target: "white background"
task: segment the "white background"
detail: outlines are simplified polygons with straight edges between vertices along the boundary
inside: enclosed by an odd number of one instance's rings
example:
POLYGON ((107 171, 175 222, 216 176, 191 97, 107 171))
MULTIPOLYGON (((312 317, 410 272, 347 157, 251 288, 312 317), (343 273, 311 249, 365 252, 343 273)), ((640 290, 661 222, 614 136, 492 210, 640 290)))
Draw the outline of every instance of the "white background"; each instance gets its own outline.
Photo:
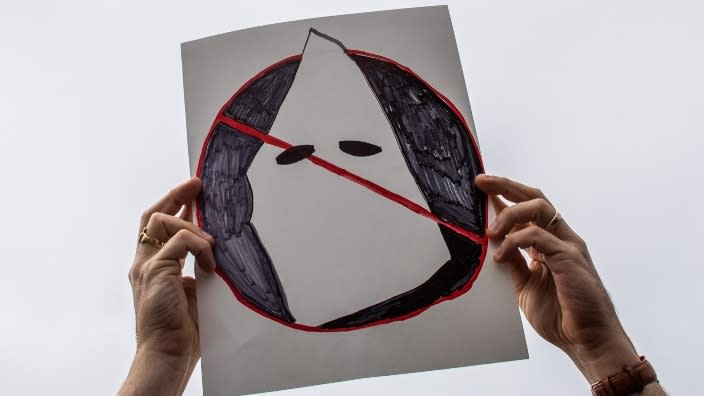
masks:
MULTIPOLYGON (((0 289, 0 394, 112 394, 120 387, 134 350, 133 314, 127 277, 140 212, 188 174, 179 44, 184 41, 256 25, 336 14, 435 4, 431 2, 359 1, 342 5, 331 2, 113 2, 3 2, 0 8, 0 165, 3 172, 0 204, 4 211, 0 238, 3 255, 3 283, 0 289)), ((700 286, 704 273, 700 250, 704 217, 701 210, 702 178, 704 63, 704 6, 695 1, 452 1, 449 3, 487 170, 539 186, 588 242, 597 267, 638 350, 652 361, 664 385, 674 394, 695 394, 701 373, 697 361, 703 350, 700 286)), ((419 374, 356 381, 281 393, 289 395, 358 394, 588 394, 586 382, 561 352, 540 339, 525 323, 530 360, 419 374)), ((200 374, 195 373, 186 393, 201 394, 200 374)))

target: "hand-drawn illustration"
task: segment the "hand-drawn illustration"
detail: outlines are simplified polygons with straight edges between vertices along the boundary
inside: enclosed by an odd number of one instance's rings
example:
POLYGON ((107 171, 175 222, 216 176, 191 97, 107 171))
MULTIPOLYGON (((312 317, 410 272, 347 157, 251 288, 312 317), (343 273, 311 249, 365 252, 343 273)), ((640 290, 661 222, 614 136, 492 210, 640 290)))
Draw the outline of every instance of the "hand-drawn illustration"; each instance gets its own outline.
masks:
MULTIPOLYGON (((487 248, 485 230, 487 215, 487 198, 473 183, 474 177, 483 171, 480 154, 469 127, 458 109, 445 97, 409 68, 383 56, 360 50, 348 49, 340 40, 310 28, 302 53, 279 61, 261 71, 237 90, 217 115, 202 148, 197 174, 203 181, 204 191, 198 203, 198 222, 217 240, 214 249, 218 273, 228 284, 239 301, 258 313, 287 326, 306 331, 345 331, 407 319, 419 314, 433 305, 468 292, 482 267, 487 248), (256 198, 246 173, 263 143, 283 149, 275 161, 283 167, 303 161, 337 175, 377 194, 378 198, 392 201, 437 224, 450 256, 429 279, 412 289, 360 310, 321 324, 303 324, 296 321, 276 269, 251 219, 256 198), (305 142, 285 142, 270 130, 294 80, 311 34, 332 42, 357 66, 377 100, 395 137, 408 169, 430 210, 365 178, 338 166, 315 154, 315 147, 305 142)), ((380 153, 384 149, 371 142, 346 140, 339 142, 339 149, 352 156, 365 157, 380 153)))

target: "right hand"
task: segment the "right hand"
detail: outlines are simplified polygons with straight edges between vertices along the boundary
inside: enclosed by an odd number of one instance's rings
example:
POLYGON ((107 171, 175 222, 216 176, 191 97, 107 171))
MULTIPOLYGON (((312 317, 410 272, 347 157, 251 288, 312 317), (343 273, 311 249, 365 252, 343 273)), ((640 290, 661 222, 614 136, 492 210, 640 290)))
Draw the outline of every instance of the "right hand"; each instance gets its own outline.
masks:
POLYGON ((518 302, 526 317, 538 334, 567 353, 590 382, 594 382, 620 371, 623 367, 638 364, 640 359, 619 321, 612 303, 593 264, 585 243, 562 219, 551 232, 543 229, 557 212, 541 191, 502 177, 479 175, 475 180, 477 186, 489 195, 495 204, 497 215, 487 234, 490 238, 501 243, 494 257, 495 261, 508 263, 511 267, 518 302), (518 248, 526 250, 531 260, 529 265, 518 248), (516 204, 508 207, 498 196, 499 195, 516 204))

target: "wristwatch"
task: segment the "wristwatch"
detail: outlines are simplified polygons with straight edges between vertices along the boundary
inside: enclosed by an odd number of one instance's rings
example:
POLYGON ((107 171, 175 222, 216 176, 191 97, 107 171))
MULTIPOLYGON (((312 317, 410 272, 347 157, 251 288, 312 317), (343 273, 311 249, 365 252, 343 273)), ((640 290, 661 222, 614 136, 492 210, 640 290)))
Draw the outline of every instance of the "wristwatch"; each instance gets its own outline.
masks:
POLYGON ((622 396, 631 395, 634 393, 641 392, 645 386, 653 382, 657 382, 657 376, 651 364, 646 360, 644 356, 640 356, 640 363, 633 366, 625 366, 622 371, 596 382, 591 385, 592 395, 597 396, 622 396))

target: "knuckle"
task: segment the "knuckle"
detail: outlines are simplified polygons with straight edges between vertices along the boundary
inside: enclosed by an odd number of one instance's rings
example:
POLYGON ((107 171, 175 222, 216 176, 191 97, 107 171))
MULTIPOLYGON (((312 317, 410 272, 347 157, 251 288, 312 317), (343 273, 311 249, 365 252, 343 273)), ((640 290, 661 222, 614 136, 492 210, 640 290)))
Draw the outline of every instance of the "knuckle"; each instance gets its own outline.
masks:
POLYGON ((582 253, 580 249, 576 246, 572 244, 566 244, 564 250, 567 255, 574 257, 582 257, 582 253))
POLYGON ((516 212, 516 205, 514 205, 504 209, 502 212, 497 215, 496 220, 499 224, 511 224, 515 223, 516 215, 515 210, 516 212))
POLYGON ((575 242, 576 246, 580 251, 583 256, 588 257, 589 257, 588 245, 587 244, 585 240, 579 236, 575 236, 575 242))
POLYGON ((519 247, 518 243, 515 238, 511 235, 507 236, 502 244, 500 248, 504 251, 505 251, 519 247))
POLYGON ((136 266, 132 266, 128 272, 128 281, 129 279, 131 285, 134 285, 140 277, 141 276, 141 272, 136 266))
POLYGON ((151 228, 149 227, 154 227, 155 223, 159 222, 160 217, 162 214, 158 212, 157 212, 148 211, 143 214, 142 219, 142 224, 144 224, 144 227, 151 228))
POLYGON ((514 245, 516 240, 516 238, 515 233, 511 233, 505 236, 503 244, 504 243, 508 243, 510 245, 514 245))
POLYGON ((574 239, 577 246, 585 249, 587 248, 587 244, 585 240, 581 237, 578 235, 576 233, 574 239))
POLYGON ((140 217, 140 223, 143 224, 147 224, 147 223, 151 217, 152 213, 152 211, 148 209, 144 211, 143 211, 140 217))
POLYGON ((554 210, 551 204, 542 198, 536 198, 535 201, 536 211, 534 215, 534 221, 540 221, 545 227, 551 220, 551 218, 554 214, 554 210))
POLYGON ((523 203, 524 207, 526 210, 525 216, 527 221, 533 222, 536 221, 540 212, 540 204, 538 200, 534 198, 527 201, 523 203))
POLYGON ((534 224, 532 224, 525 228, 527 234, 531 236, 532 237, 537 237, 543 230, 542 228, 534 224))
POLYGON ((190 239, 191 239, 192 233, 190 230, 183 228, 176 232, 176 233, 173 238, 182 243, 190 239))
POLYGON ((542 198, 536 198, 536 204, 540 210, 546 211, 550 211, 553 207, 552 206, 548 201, 541 197, 542 198))
POLYGON ((158 223, 156 222, 162 223, 165 221, 168 216, 166 214, 159 212, 154 212, 151 216, 149 220, 149 223, 158 223))
POLYGON ((535 244, 539 238, 541 238, 542 234, 544 231, 542 228, 534 224, 532 224, 526 228, 526 237, 525 239, 529 242, 531 246, 535 244))
POLYGON ((542 191, 541 189, 535 187, 531 187, 530 190, 533 196, 541 198, 544 198, 545 196, 542 191))

